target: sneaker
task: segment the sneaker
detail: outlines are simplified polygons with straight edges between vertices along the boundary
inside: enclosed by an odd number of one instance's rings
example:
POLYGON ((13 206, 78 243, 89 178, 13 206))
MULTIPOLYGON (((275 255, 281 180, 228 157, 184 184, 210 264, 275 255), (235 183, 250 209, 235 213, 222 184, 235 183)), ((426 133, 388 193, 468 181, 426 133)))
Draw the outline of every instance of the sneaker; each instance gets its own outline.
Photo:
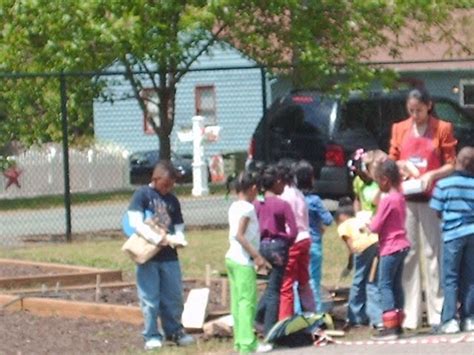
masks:
POLYGON ((468 332, 474 332, 474 317, 468 317, 470 318, 466 318, 463 322, 463 331, 468 332))
POLYGON ((441 329, 441 325, 432 325, 429 332, 428 333, 428 334, 433 335, 437 335, 442 333, 441 329))
POLYGON ((256 350, 254 351, 257 353, 262 353, 271 352, 269 351, 273 350, 273 345, 268 343, 259 343, 256 350))
POLYGON ((452 334, 460 332, 460 328, 459 323, 456 319, 452 319, 452 320, 446 322, 442 324, 440 328, 440 332, 444 334, 452 334))
POLYGON ((152 350, 160 348, 164 345, 163 344, 161 340, 156 338, 154 338, 147 340, 145 343, 144 349, 148 351, 148 350, 152 350))
POLYGON ((393 340, 397 340, 399 337, 399 330, 396 328, 382 328, 372 335, 371 339, 374 340, 382 340, 386 341, 393 340))
POLYGON ((168 338, 178 346, 187 346, 191 345, 195 343, 195 341, 194 337, 186 333, 182 330, 168 338))

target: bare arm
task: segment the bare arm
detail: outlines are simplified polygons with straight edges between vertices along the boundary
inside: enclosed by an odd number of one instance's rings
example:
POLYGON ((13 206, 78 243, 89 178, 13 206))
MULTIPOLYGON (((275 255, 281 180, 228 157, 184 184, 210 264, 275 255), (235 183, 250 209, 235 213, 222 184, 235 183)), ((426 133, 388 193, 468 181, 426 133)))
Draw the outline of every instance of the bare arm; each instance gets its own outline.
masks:
POLYGON ((344 241, 348 250, 348 256, 347 263, 341 274, 342 279, 343 278, 349 275, 350 272, 353 268, 353 252, 351 239, 346 236, 342 236, 342 238, 344 241))
POLYGON ((355 212, 359 212, 361 209, 361 204, 359 199, 358 196, 356 196, 353 202, 353 207, 355 212))
POLYGON ((450 163, 447 163, 440 167, 440 168, 429 171, 424 174, 420 177, 426 189, 431 189, 435 181, 443 178, 451 174, 454 170, 454 165, 450 163))
POLYGON ((372 203, 374 204, 372 205, 378 206, 379 203, 381 199, 382 195, 382 191, 379 189, 378 189, 376 194, 373 199, 372 203))
POLYGON ((269 263, 263 257, 248 241, 245 237, 245 233, 247 229, 250 219, 249 217, 242 217, 239 222, 239 224, 236 239, 241 244, 244 249, 253 259, 257 268, 261 269, 259 268, 266 266, 271 267, 269 263))
POLYGON ((346 236, 342 236, 343 241, 344 241, 349 253, 349 254, 353 254, 354 252, 352 244, 352 240, 346 236))

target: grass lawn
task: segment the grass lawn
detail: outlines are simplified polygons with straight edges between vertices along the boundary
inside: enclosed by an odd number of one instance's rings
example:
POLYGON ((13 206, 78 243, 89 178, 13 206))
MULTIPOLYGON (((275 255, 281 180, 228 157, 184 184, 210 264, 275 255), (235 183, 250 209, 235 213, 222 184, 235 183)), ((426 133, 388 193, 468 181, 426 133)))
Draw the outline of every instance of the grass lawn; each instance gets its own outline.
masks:
MULTIPOLYGON (((123 270, 127 279, 133 279, 134 269, 134 263, 119 250, 125 239, 120 238, 105 238, 98 233, 86 237, 81 241, 69 243, 51 243, 37 244, 14 248, 0 248, 0 257, 70 264, 123 270)), ((225 272, 224 256, 228 246, 227 230, 194 230, 186 232, 189 246, 179 250, 180 259, 184 277, 204 278, 205 274, 206 264, 209 264, 214 275, 225 272)), ((339 282, 339 275, 347 259, 346 248, 336 235, 335 227, 329 227, 323 238, 324 258, 323 263, 323 284, 329 286, 337 286, 339 282)), ((339 286, 346 286, 350 280, 345 279, 339 286)))

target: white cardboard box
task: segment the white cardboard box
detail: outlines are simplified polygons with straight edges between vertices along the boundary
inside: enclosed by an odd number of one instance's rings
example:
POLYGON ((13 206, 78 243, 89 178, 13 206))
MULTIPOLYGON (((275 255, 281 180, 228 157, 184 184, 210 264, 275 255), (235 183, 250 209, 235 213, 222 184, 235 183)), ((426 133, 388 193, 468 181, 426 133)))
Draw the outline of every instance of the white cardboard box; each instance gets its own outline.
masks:
POLYGON ((209 295, 210 291, 209 288, 201 288, 199 289, 192 289, 189 293, 186 301, 184 305, 184 308, 182 316, 182 323, 185 329, 200 329, 203 327, 205 319, 207 315, 207 307, 209 299, 209 295))

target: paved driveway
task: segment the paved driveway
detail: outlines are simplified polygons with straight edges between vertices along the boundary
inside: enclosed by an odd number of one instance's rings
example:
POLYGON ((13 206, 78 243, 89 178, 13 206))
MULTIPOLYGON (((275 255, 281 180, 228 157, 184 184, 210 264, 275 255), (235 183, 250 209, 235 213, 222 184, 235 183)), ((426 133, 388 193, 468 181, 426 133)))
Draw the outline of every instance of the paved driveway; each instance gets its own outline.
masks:
POLYGON ((346 345, 332 344, 321 347, 309 347, 289 349, 274 350, 270 354, 287 355, 296 354, 301 355, 306 354, 329 355, 384 355, 401 354, 406 355, 410 354, 445 355, 445 354, 474 355, 474 333, 463 333, 447 336, 424 336, 407 338, 403 339, 402 343, 398 342, 394 344, 372 344, 366 341, 358 345, 346 345))
MULTIPOLYGON (((17 210, 0 213, 0 245, 16 244, 21 237, 44 235, 65 235, 65 211, 63 207, 49 209, 31 210, 17 210)), ((127 202, 114 202, 83 204, 72 207, 72 233, 94 232, 105 230, 114 230, 120 228, 121 219, 127 207, 127 202)), ((214 196, 181 198, 183 216, 186 224, 190 227, 216 225, 227 225, 227 211, 233 199, 227 199, 222 195, 214 196)), ((325 201, 328 208, 335 208, 335 201, 325 201)))

